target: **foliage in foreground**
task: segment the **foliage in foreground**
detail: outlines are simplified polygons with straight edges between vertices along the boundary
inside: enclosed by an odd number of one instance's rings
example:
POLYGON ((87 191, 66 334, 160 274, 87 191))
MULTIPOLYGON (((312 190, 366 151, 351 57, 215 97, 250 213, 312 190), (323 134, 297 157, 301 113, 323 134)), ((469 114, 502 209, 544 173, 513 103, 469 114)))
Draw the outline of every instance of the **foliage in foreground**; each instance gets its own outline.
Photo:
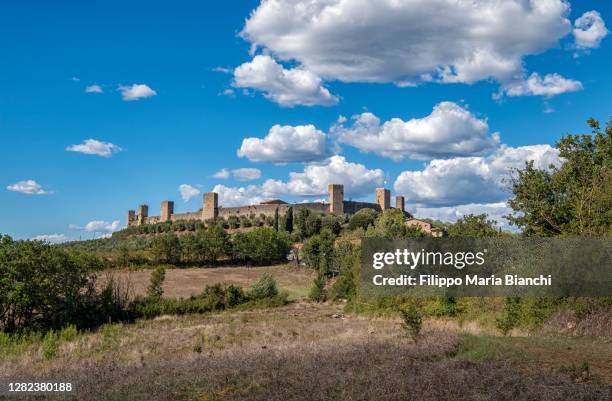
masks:
POLYGON ((599 122, 591 118, 588 123, 592 130, 592 135, 571 135, 563 136, 556 146, 564 163, 560 166, 552 166, 546 170, 537 169, 532 162, 528 162, 523 170, 517 170, 511 183, 514 196, 509 200, 509 204, 515 213, 508 219, 528 235, 552 236, 559 235, 574 235, 593 236, 610 234, 612 227, 612 119, 606 124, 606 128, 602 131, 599 122))

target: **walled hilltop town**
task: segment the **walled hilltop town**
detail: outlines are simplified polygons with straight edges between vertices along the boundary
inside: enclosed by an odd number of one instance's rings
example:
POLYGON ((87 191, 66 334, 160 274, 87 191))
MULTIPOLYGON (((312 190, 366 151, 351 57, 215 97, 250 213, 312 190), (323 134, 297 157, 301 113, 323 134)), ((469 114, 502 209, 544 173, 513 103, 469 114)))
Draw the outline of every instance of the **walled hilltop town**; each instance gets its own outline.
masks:
MULTIPOLYGON (((383 211, 391 208, 391 190, 384 188, 376 188, 376 203, 344 200, 344 186, 340 184, 328 184, 328 202, 289 203, 279 199, 268 200, 255 205, 232 207, 219 207, 218 202, 218 194, 214 192, 208 192, 203 194, 203 204, 201 209, 194 212, 174 213, 174 202, 169 200, 161 201, 160 216, 149 216, 149 207, 145 204, 140 205, 137 211, 129 209, 127 217, 127 227, 164 222, 187 220, 196 220, 205 221, 211 219, 254 214, 272 216, 277 212, 283 214, 291 207, 297 210, 302 209, 308 209, 313 212, 324 214, 347 214, 351 215, 364 208, 369 208, 379 211, 383 211)), ((442 232, 432 227, 431 223, 414 218, 411 214, 405 211, 405 197, 397 195, 395 199, 395 207, 403 212, 408 226, 417 226, 425 233, 436 237, 441 236, 442 232)))

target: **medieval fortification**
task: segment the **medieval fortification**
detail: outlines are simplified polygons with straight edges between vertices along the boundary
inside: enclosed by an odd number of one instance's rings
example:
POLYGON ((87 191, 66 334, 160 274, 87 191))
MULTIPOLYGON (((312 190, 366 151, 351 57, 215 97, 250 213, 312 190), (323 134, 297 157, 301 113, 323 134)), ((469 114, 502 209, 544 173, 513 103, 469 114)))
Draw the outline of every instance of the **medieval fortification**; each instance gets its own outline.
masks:
MULTIPOLYGON (((167 200, 161 202, 160 216, 149 216, 149 207, 145 204, 139 206, 137 211, 129 209, 127 217, 127 226, 133 226, 145 224, 153 224, 162 222, 186 220, 199 220, 204 221, 220 217, 226 218, 233 215, 239 217, 244 215, 248 216, 252 214, 258 215, 273 216, 278 209, 279 214, 285 214, 290 206, 297 210, 304 208, 316 213, 353 214, 364 208, 370 208, 378 211, 382 211, 391 208, 391 193, 389 189, 383 188, 376 188, 376 203, 344 200, 344 186, 340 184, 328 184, 328 201, 291 204, 278 199, 267 201, 254 205, 231 207, 219 207, 218 202, 218 194, 214 192, 208 192, 203 194, 203 204, 201 209, 194 212, 174 213, 174 202, 167 200)), ((419 226, 425 232, 435 234, 430 223, 412 218, 410 214, 405 211, 405 200, 403 196, 395 196, 395 207, 403 212, 406 217, 406 224, 419 226)))

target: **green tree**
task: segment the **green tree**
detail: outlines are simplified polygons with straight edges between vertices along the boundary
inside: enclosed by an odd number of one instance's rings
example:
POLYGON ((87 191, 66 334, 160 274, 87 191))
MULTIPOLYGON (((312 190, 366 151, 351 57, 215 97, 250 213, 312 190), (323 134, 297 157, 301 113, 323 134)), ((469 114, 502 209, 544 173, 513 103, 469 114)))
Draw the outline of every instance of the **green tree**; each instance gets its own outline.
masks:
POLYGON ((340 299, 355 300, 357 295, 357 287, 359 279, 360 261, 360 247, 346 240, 340 240, 337 244, 334 250, 334 269, 339 270, 339 275, 337 279, 332 285, 331 292, 333 299, 340 299))
POLYGON ((218 225, 214 225, 209 227, 206 231, 201 232, 200 238, 202 255, 205 261, 214 264, 222 256, 228 255, 230 252, 229 245, 230 247, 229 237, 224 229, 218 225))
POLYGON ((306 222, 310 214, 310 210, 306 208, 300 208, 297 213, 295 220, 296 225, 299 238, 302 240, 306 239, 308 236, 308 231, 306 222))
POLYGON ((320 302, 324 302, 327 298, 327 294, 325 289, 326 281, 325 276, 321 274, 317 274, 317 276, 314 280, 311 288, 309 294, 309 299, 313 301, 320 302))
POLYGON ((128 267, 130 264, 130 255, 129 248, 124 244, 119 247, 118 252, 117 261, 117 265, 121 267, 128 267))
POLYGON ((606 125, 606 129, 602 130, 598 121, 590 118, 588 124, 592 130, 592 134, 582 135, 565 135, 556 145, 560 156, 564 161, 560 167, 552 166, 546 170, 537 169, 532 162, 528 162, 523 170, 515 170, 515 175, 511 180, 513 196, 508 203, 515 213, 508 217, 509 221, 522 229, 525 234, 545 236, 570 235, 597 236, 611 233, 612 223, 612 118, 606 125))
POLYGON ((293 207, 289 207, 286 213, 285 217, 285 221, 284 228, 286 232, 291 233, 293 230, 293 207))
POLYGON ((276 208, 274 214, 274 221, 273 226, 275 230, 275 231, 279 231, 279 212, 278 208, 276 208))
POLYGON ((181 245, 176 233, 170 232, 156 236, 155 236, 152 242, 152 251, 154 258, 157 263, 177 264, 180 262, 181 254, 181 245))
POLYGON ((199 244, 198 241, 198 236, 195 234, 188 234, 180 237, 179 241, 180 241, 182 257, 183 262, 190 263, 199 262, 201 261, 199 244))
POLYGON ((358 228, 363 228, 365 231, 369 226, 373 226, 378 216, 378 212, 373 209, 369 208, 361 209, 351 216, 348 227, 350 230, 354 230, 358 228))
POLYGON ((312 236, 305 241, 301 251, 303 259, 308 266, 316 270, 321 275, 328 275, 332 273, 334 264, 334 248, 335 236, 328 230, 323 230, 321 234, 312 236))
POLYGON ((38 241, 15 241, 8 236, 0 236, 0 331, 12 332, 24 329, 59 329, 73 323, 79 323, 84 314, 81 308, 89 302, 90 295, 95 291, 95 277, 75 252, 68 252, 61 248, 38 241))
POLYGON ((415 228, 410 228, 406 226, 404 213, 398 209, 392 208, 394 209, 387 209, 377 217, 374 226, 369 226, 366 232, 366 236, 372 236, 394 238, 400 238, 408 236, 422 236, 421 231, 415 228))
POLYGON ((149 284, 147 288, 147 298, 152 301, 159 301, 163 294, 163 283, 165 279, 165 269, 159 265, 151 274, 149 284))
POLYGON ((341 218, 338 216, 332 214, 328 214, 323 217, 321 221, 321 229, 326 229, 335 235, 339 235, 342 229, 341 218))
POLYGON ((452 237, 494 237, 499 235, 499 231, 496 227, 496 221, 492 220, 489 220, 487 214, 474 215, 473 213, 460 218, 453 224, 448 225, 447 228, 448 235, 452 237))

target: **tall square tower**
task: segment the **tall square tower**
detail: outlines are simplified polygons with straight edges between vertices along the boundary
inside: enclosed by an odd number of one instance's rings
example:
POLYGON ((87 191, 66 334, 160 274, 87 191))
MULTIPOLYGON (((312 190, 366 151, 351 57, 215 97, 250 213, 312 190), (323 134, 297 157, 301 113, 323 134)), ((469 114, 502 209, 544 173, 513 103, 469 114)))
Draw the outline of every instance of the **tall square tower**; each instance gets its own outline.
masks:
POLYGON ((377 188, 376 191, 376 202, 383 211, 390 208, 390 190, 383 188, 377 188))
POLYGON ((166 222, 171 220, 171 217, 174 212, 174 203, 175 202, 166 200, 161 202, 161 206, 160 221, 162 222, 166 222))
POLYGON ((344 205, 343 200, 344 192, 342 184, 328 184, 328 193, 329 213, 340 214, 344 213, 343 207, 344 205))
POLYGON ((137 223, 139 225, 146 224, 146 223, 148 216, 148 205, 145 204, 138 206, 137 223))
POLYGON ((214 219, 218 217, 218 194, 214 192, 208 192, 204 193, 203 200, 203 209, 202 216, 203 220, 214 219))
POLYGON ((405 209, 405 200, 404 196, 396 196, 396 208, 401 210, 403 213, 405 209))

